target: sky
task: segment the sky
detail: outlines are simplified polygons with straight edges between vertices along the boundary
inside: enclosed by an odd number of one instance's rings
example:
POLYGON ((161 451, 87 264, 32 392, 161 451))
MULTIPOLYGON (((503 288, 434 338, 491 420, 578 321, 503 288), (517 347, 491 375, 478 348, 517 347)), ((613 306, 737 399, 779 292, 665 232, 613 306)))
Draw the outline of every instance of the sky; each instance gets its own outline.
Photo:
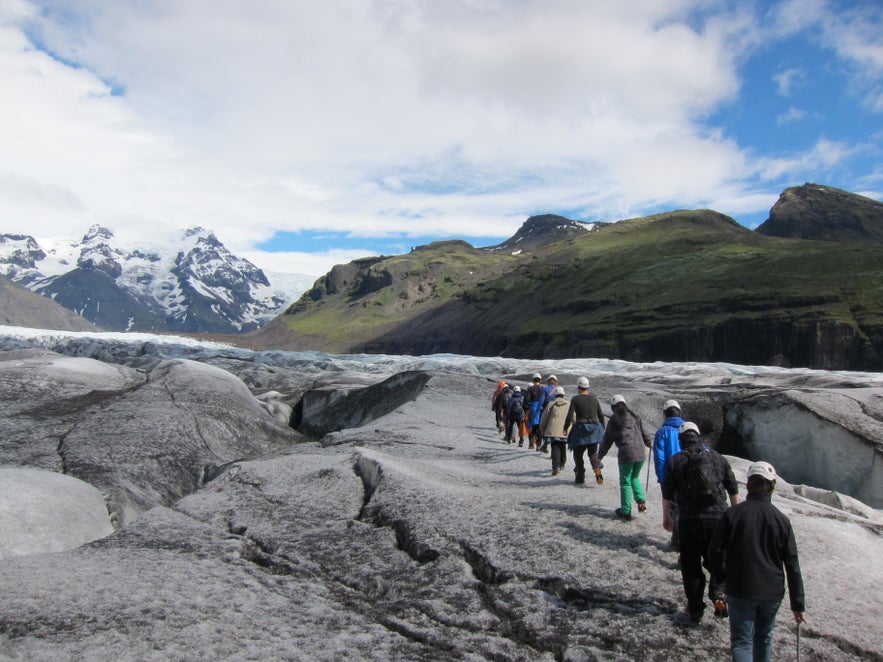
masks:
POLYGON ((783 189, 812 181, 883 199, 883 3, 814 0, 771 2, 695 0, 267 0, 252 2, 226 0, 0 0, 0 232, 28 234, 43 241, 79 236, 97 222, 123 238, 153 240, 196 225, 211 229, 231 251, 267 270, 318 275, 360 256, 398 254, 437 239, 458 238, 486 247, 511 237, 530 215, 554 212, 580 221, 612 221, 676 209, 712 208, 752 228, 763 222, 783 189))

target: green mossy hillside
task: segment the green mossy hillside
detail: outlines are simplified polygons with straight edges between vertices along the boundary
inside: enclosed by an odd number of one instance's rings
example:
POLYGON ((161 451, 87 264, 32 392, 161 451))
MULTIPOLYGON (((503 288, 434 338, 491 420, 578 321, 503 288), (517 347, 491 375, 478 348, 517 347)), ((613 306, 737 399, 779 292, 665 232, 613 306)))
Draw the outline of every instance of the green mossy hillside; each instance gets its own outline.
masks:
POLYGON ((883 244, 872 242, 834 242, 764 236, 712 210, 683 210, 606 224, 591 232, 573 233, 545 244, 533 236, 534 251, 506 251, 475 248, 463 241, 436 242, 402 255, 369 259, 336 267, 264 332, 276 347, 330 351, 423 354, 439 352, 543 358, 590 356, 639 360, 706 360, 853 369, 883 369, 883 244))

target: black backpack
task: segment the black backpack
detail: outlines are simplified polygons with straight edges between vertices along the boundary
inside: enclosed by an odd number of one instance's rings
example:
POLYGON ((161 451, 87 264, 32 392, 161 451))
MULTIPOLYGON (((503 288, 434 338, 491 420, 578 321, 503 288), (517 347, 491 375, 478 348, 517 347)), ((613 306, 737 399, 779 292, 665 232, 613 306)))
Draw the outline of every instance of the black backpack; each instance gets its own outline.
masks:
POLYGON ((711 451, 704 445, 697 451, 682 451, 688 456, 687 473, 687 491, 688 497, 699 509, 705 509, 714 506, 721 506, 726 507, 726 502, 721 485, 721 480, 711 451))
POLYGON ((524 412, 523 403, 524 402, 522 394, 516 394, 512 396, 511 410, 511 414, 514 419, 519 420, 523 417, 524 412))

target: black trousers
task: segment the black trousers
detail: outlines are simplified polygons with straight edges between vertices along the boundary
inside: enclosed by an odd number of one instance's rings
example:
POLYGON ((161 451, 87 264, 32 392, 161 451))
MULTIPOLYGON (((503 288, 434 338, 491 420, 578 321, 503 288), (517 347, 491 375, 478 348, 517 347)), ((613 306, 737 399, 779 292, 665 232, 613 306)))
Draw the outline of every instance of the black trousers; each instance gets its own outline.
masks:
MULTIPOLYGON (((680 519, 678 525, 681 575, 690 614, 701 614, 705 608, 704 595, 706 584, 706 577, 703 570, 707 557, 707 549, 718 520, 686 520, 680 519)), ((708 596, 711 601, 724 597, 724 593, 719 582, 709 575, 708 584, 708 596)))
POLYGON ((565 467, 567 454, 566 445, 566 440, 559 440, 551 439, 549 442, 551 449, 552 469, 561 469, 565 467))
POLYGON ((584 480, 586 472, 584 458, 584 454, 588 456, 592 469, 597 469, 601 468, 601 463, 598 457, 599 444, 593 444, 586 446, 579 446, 572 449, 575 466, 574 470, 577 480, 584 480))

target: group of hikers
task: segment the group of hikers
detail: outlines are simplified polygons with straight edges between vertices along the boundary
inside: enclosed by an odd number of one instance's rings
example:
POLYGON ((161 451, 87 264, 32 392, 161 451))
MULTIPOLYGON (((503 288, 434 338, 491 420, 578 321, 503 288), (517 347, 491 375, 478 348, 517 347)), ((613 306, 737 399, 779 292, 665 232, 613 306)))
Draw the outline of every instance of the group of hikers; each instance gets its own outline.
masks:
POLYGON ((792 613, 798 628, 805 622, 804 590, 795 539, 789 519, 770 502, 777 478, 774 466, 762 461, 752 463, 747 470, 747 499, 740 500, 738 483, 727 459, 702 442, 698 424, 683 419, 680 403, 669 399, 662 404, 662 424, 651 438, 640 419, 619 393, 610 400, 612 415, 606 420, 599 401, 591 392, 587 377, 577 379, 577 394, 569 401, 556 376, 551 374, 543 385, 541 374, 535 373, 527 389, 500 380, 491 400, 497 428, 508 443, 523 446, 526 436, 530 448, 551 454, 553 476, 565 467, 568 449, 572 452, 576 485, 585 484, 585 457, 589 458, 598 485, 604 484, 602 459, 616 445, 619 469, 620 505, 613 513, 620 520, 631 522, 633 502, 640 514, 647 511, 647 498, 639 480, 648 448, 652 455, 655 473, 662 493, 662 527, 671 534, 670 546, 679 552, 679 563, 690 623, 698 624, 704 618, 706 585, 716 618, 729 618, 731 658, 736 662, 768 661, 771 657, 773 626, 787 585, 792 613))

